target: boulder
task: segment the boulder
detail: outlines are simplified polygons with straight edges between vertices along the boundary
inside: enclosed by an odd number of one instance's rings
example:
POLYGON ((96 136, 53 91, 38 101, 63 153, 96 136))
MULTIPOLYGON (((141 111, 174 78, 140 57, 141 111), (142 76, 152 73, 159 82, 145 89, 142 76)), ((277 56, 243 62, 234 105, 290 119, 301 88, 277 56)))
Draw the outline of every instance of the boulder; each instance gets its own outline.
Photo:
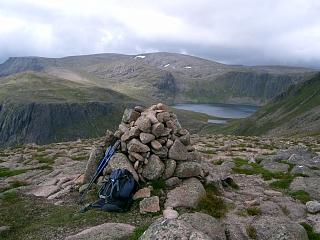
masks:
POLYGON ((211 216, 207 214, 196 212, 194 213, 186 213, 180 216, 178 219, 183 220, 183 221, 188 223, 195 229, 203 233, 204 233, 213 239, 218 240, 226 240, 225 231, 225 230, 222 224, 218 220, 211 216))
POLYGON ((107 167, 107 173, 111 173, 113 170, 121 168, 126 169, 132 173, 135 180, 138 181, 139 179, 137 173, 128 159, 125 154, 120 153, 116 153, 110 160, 107 167))
POLYGON ((160 137, 163 132, 164 132, 165 128, 163 124, 164 123, 157 122, 159 123, 155 123, 152 127, 152 134, 156 136, 156 137, 160 137))
POLYGON ((143 198, 149 198, 151 196, 151 192, 150 188, 146 187, 141 189, 140 189, 134 194, 133 199, 134 200, 140 199, 143 198))
POLYGON ((308 240, 308 236, 305 230, 301 225, 286 218, 278 217, 267 216, 263 216, 253 221, 252 226, 256 231, 257 239, 280 240, 284 239, 297 240, 308 240))
POLYGON ((153 154, 153 155, 150 156, 148 160, 148 163, 144 165, 142 172, 142 176, 147 179, 149 180, 153 180, 158 179, 160 178, 165 168, 165 166, 158 156, 153 154))
POLYGON ((202 168, 200 164, 196 162, 182 162, 178 163, 174 173, 174 176, 181 178, 184 178, 195 177, 203 175, 203 173, 202 168))
POLYGON ((287 164, 275 162, 265 161, 265 160, 261 162, 262 167, 270 171, 271 172, 275 173, 282 172, 287 172, 289 168, 289 165, 287 164))
POLYGON ((143 144, 146 144, 150 142, 155 139, 155 136, 153 134, 147 133, 142 133, 144 132, 140 133, 140 139, 143 144))
POLYGON ((178 212, 172 209, 168 208, 169 209, 165 209, 163 212, 163 217, 166 219, 174 219, 178 218, 179 214, 178 212))
POLYGON ((166 122, 170 120, 170 114, 167 112, 161 112, 157 114, 157 118, 159 122, 164 123, 162 122, 166 122))
POLYGON ((182 144, 180 140, 178 139, 176 139, 170 149, 168 155, 170 159, 173 159, 179 161, 184 161, 188 159, 188 152, 186 146, 182 144))
POLYGON ((125 132, 124 133, 121 137, 121 141, 127 141, 131 139, 139 136, 140 132, 139 128, 135 126, 136 127, 131 127, 130 129, 125 132))
POLYGON ((202 197, 206 196, 206 192, 203 186, 199 180, 195 178, 191 178, 184 181, 183 181, 182 185, 175 188, 169 191, 167 195, 167 199, 165 203, 165 208, 170 207, 184 207, 193 208, 197 207, 198 204, 202 197))
POLYGON ((129 237, 133 234, 135 227, 131 225, 127 224, 119 223, 105 223, 100 225, 92 227, 91 227, 80 232, 78 234, 67 237, 65 240, 85 240, 89 239, 102 240, 108 240, 125 239, 129 239, 129 237))
POLYGON ((307 209, 309 213, 316 213, 320 212, 320 203, 317 201, 308 201, 306 204, 307 209))
POLYGON ((99 147, 96 147, 91 151, 89 159, 86 166, 84 177, 84 183, 88 183, 91 179, 95 172, 100 161, 104 156, 105 151, 103 147, 101 146, 97 146, 99 147))
POLYGON ((188 133, 185 135, 183 135, 179 138, 182 143, 186 146, 190 145, 191 141, 190 143, 190 134, 188 133))
POLYGON ((144 214, 145 213, 154 213, 160 211, 159 198, 158 196, 151 196, 153 197, 144 198, 144 199, 140 201, 139 205, 140 209, 140 213, 144 214))
POLYGON ((149 118, 145 116, 141 116, 136 120, 135 125, 136 126, 143 132, 148 133, 151 131, 151 122, 149 118))
POLYGON ((307 192, 311 197, 313 199, 320 201, 320 197, 319 178, 317 177, 296 177, 292 182, 290 185, 290 190, 293 191, 303 190, 307 192))
POLYGON ((181 184, 182 183, 181 179, 180 179, 177 177, 172 177, 168 179, 165 181, 166 186, 170 188, 173 187, 174 187, 181 184))
POLYGON ((127 123, 132 123, 130 122, 135 121, 140 117, 140 113, 139 112, 132 109, 130 109, 126 108, 123 115, 122 120, 122 122, 127 123))
POLYGON ((176 161, 172 159, 169 159, 165 161, 165 168, 164 172, 162 176, 163 179, 167 179, 173 176, 174 172, 176 168, 176 161))
POLYGON ((140 153, 149 152, 150 150, 150 148, 146 145, 142 143, 138 140, 137 139, 133 139, 128 143, 127 147, 129 151, 140 153))
POLYGON ((155 140, 154 140, 152 141, 151 142, 151 147, 156 150, 160 150, 162 147, 161 143, 159 141, 155 140))
POLYGON ((164 146, 162 148, 158 150, 152 149, 151 149, 153 153, 160 157, 160 158, 165 159, 168 157, 168 148, 164 146))
POLYGON ((164 239, 168 240, 172 239, 191 240, 212 240, 209 236, 203 233, 198 231, 191 226, 190 224, 178 219, 168 219, 160 218, 150 225, 149 227, 139 239, 142 240, 159 239, 164 239))

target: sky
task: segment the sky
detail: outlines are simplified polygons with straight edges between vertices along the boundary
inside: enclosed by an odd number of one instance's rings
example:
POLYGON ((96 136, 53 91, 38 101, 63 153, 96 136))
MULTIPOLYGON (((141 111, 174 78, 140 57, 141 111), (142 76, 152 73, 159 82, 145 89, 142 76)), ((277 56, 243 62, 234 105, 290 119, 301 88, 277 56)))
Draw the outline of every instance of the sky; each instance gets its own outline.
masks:
POLYGON ((175 52, 193 55, 229 64, 256 65, 287 65, 320 68, 320 0, 161 0, 92 0, 88 1, 76 0, 0 0, 0 63, 4 61, 9 57, 26 56, 61 57, 66 56, 109 52, 129 54, 136 54, 148 52, 175 52))

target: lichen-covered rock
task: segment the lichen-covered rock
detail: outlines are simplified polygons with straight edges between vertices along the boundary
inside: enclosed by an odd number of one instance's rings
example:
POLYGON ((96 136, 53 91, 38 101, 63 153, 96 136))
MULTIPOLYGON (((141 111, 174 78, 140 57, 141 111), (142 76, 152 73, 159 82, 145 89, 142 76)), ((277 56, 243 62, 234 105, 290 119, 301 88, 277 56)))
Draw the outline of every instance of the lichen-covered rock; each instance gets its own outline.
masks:
POLYGON ((140 201, 139 205, 140 209, 140 213, 144 214, 145 213, 153 213, 158 212, 160 211, 159 198, 158 196, 151 196, 153 197, 144 198, 144 199, 140 201))
POLYGON ((202 197, 206 196, 206 192, 203 186, 199 180, 195 178, 191 178, 184 181, 181 186, 179 186, 169 191, 167 195, 167 199, 165 203, 165 207, 184 207, 195 208, 198 204, 202 197))
POLYGON ((130 109, 126 108, 125 110, 122 118, 122 122, 127 123, 131 123, 129 122, 135 121, 140 117, 140 113, 139 112, 132 109, 130 109))
POLYGON ((186 178, 195 177, 203 175, 203 173, 201 165, 197 162, 182 162, 178 163, 174 173, 174 176, 176 176, 180 178, 186 178))
POLYGON ((176 161, 172 159, 169 159, 165 161, 165 169, 162 177, 163 179, 167 179, 173 176, 174 172, 176 168, 176 161))
POLYGON ((142 133, 144 132, 140 133, 140 139, 143 144, 146 144, 150 142, 155 139, 155 136, 153 134, 147 133, 142 133))
POLYGON ((156 150, 160 150, 162 147, 161 143, 159 141, 155 140, 154 140, 152 141, 151 142, 151 147, 156 150))
POLYGON ((103 147, 101 146, 97 146, 91 151, 89 159, 86 166, 84 177, 84 183, 88 183, 91 179, 95 172, 100 161, 104 156, 105 151, 103 147))
POLYGON ((121 141, 127 141, 131 139, 139 136, 140 132, 139 128, 137 127, 131 127, 130 129, 125 132, 124 133, 121 137, 121 141))
POLYGON ((108 164, 107 171, 107 173, 111 173, 114 170, 121 168, 126 169, 132 173, 135 180, 137 181, 139 180, 138 175, 137 173, 128 159, 125 154, 120 153, 116 153, 110 160, 108 164))
POLYGON ((151 123, 150 119, 145 116, 141 116, 136 120, 135 125, 136 126, 143 132, 148 133, 151 131, 151 123))
POLYGON ((256 220, 252 223, 252 227, 256 230, 257 239, 279 240, 285 239, 296 240, 308 240, 307 234, 305 230, 301 225, 286 218, 267 216, 262 216, 256 220))
POLYGON ((165 128, 163 124, 164 123, 155 123, 152 127, 152 134, 156 136, 156 137, 160 137, 163 132, 164 132, 165 128))
POLYGON ((142 153, 150 151, 150 148, 146 145, 142 143, 138 140, 136 139, 132 139, 128 144, 127 146, 129 151, 140 153, 142 153))
POLYGON ((183 161, 188 159, 188 152, 186 146, 182 144, 180 140, 178 139, 176 139, 171 147, 169 151, 169 155, 168 155, 170 159, 178 160, 179 161, 183 161))
POLYGON ((158 156, 153 154, 149 157, 148 162, 143 168, 142 172, 142 176, 147 179, 149 180, 153 180, 158 179, 160 178, 165 168, 165 166, 158 156))

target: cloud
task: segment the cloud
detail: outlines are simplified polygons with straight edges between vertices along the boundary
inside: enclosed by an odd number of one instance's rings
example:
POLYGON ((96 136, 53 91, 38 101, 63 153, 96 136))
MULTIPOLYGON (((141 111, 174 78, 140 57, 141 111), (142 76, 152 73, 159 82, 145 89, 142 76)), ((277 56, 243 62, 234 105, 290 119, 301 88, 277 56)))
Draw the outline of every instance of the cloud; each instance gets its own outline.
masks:
POLYGON ((11 56, 27 56, 32 55, 52 57, 71 55, 111 52, 134 54, 153 51, 159 51, 182 52, 232 64, 247 64, 251 65, 264 64, 278 64, 320 67, 320 3, 316 0, 269 0, 265 1, 245 0, 200 0, 196 1, 186 0, 165 0, 159 1, 137 0, 133 1, 127 0, 118 1, 114 0, 92 0, 88 1, 74 0, 2 0, 0 4, 0 62, 11 56))

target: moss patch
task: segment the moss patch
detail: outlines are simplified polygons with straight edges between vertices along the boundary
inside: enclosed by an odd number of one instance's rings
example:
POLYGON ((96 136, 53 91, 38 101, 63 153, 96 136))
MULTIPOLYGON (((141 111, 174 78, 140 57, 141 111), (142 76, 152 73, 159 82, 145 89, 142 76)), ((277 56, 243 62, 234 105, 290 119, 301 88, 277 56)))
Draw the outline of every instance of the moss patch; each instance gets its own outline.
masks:
POLYGON ((139 227, 138 227, 135 229, 133 235, 128 239, 131 240, 138 240, 147 229, 148 229, 149 225, 143 225, 139 227))
POLYGON ((18 175, 26 172, 28 170, 23 169, 13 170, 8 168, 2 167, 0 167, 0 177, 8 177, 18 175))
POLYGON ((303 203, 307 203, 305 202, 311 201, 310 195, 306 192, 302 190, 298 190, 300 191, 291 192, 290 195, 291 196, 296 199, 301 201, 303 203))
POLYGON ((320 234, 316 233, 310 225, 306 223, 301 223, 301 224, 305 229, 307 233, 309 240, 320 240, 320 234))

